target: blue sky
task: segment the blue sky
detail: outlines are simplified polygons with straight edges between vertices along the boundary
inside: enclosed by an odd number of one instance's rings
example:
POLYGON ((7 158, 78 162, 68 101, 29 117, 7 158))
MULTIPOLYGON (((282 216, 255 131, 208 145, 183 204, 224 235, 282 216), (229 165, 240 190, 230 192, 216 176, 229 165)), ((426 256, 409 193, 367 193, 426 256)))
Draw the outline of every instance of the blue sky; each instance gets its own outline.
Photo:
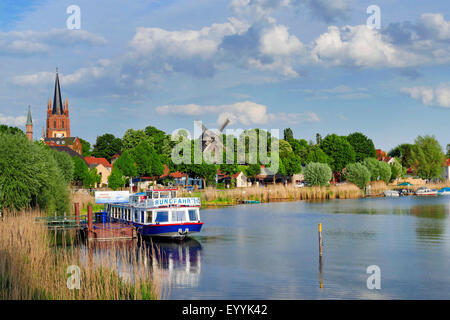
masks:
POLYGON ((39 138, 44 124, 47 99, 53 96, 55 69, 59 67, 63 99, 69 99, 72 134, 94 142, 98 134, 111 133, 121 137, 128 128, 141 129, 151 124, 169 133, 178 128, 194 129, 193 120, 201 120, 209 127, 216 127, 227 117, 232 120, 231 128, 293 129, 295 137, 314 141, 317 132, 324 136, 330 133, 345 135, 358 130, 372 138, 377 148, 388 150, 400 143, 412 143, 417 135, 434 134, 444 148, 450 141, 450 7, 446 1, 379 0, 306 0, 128 1, 124 0, 18 1, 7 0, 0 3, 0 123, 25 127, 27 106, 31 104, 35 138, 39 138), (79 5, 81 12, 81 30, 70 30, 66 28, 67 6, 79 5), (378 5, 381 13, 381 29, 367 28, 367 6, 378 5))

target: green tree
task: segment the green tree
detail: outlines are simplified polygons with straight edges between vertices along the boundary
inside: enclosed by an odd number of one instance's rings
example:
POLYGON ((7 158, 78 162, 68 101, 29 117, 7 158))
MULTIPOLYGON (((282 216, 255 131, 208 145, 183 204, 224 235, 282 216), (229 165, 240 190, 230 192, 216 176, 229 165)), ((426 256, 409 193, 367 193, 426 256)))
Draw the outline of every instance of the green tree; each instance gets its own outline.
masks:
POLYGON ((148 137, 145 132, 144 130, 140 130, 128 129, 125 133, 122 139, 123 152, 124 151, 129 150, 134 148, 138 146, 141 142, 146 141, 148 141, 148 137))
POLYGON ((82 155, 83 157, 87 157, 92 155, 91 146, 91 144, 87 141, 81 138, 79 138, 80 141, 82 145, 82 155))
POLYGON ((379 162, 377 159, 373 158, 366 158, 365 160, 364 158, 363 164, 369 171, 371 175, 370 179, 372 180, 370 181, 375 181, 379 179, 380 177, 380 169, 379 162))
POLYGON ((128 178, 137 176, 137 169, 132 155, 130 150, 126 150, 128 151, 125 151, 118 157, 114 163, 114 168, 118 168, 124 176, 128 177, 128 178))
POLYGON ((314 185, 323 186, 328 185, 332 177, 332 172, 330 168, 327 164, 319 163, 312 163, 314 162, 307 164, 304 170, 304 173, 305 179, 309 184, 314 185))
POLYGON ((124 186, 125 185, 125 181, 124 176, 120 169, 118 167, 114 167, 114 168, 111 174, 108 178, 108 187, 109 187, 115 191, 116 190, 124 186))
POLYGON ((89 169, 85 161, 80 158, 76 156, 72 158, 72 159, 74 167, 73 176, 73 181, 77 184, 81 184, 85 186, 89 184, 89 169))
POLYGON ((291 128, 285 128, 283 132, 283 136, 284 140, 289 141, 294 139, 293 132, 291 128))
POLYGON ((25 136, 25 133, 20 129, 16 127, 12 127, 5 125, 0 125, 0 133, 11 134, 17 134, 25 136))
POLYGON ((449 158, 450 158, 450 144, 447 144, 446 149, 446 157, 449 158))
POLYGON ((314 162, 321 163, 327 163, 327 165, 330 161, 329 157, 327 155, 320 147, 316 145, 317 146, 312 146, 309 151, 306 159, 306 163, 314 162))
POLYGON ((347 139, 353 148, 355 152, 355 161, 359 162, 364 160, 366 158, 372 157, 376 157, 376 150, 373 141, 363 134, 359 132, 355 132, 347 136, 347 139))
POLYGON ((163 155, 170 156, 171 150, 173 146, 173 144, 169 135, 168 135, 163 131, 156 128, 152 126, 147 126, 144 131, 146 135, 148 138, 149 143, 153 146, 159 155, 163 155))
POLYGON ((69 195, 68 186, 50 148, 43 146, 38 143, 31 143, 24 134, 10 133, 0 133, 0 209, 4 208, 12 210, 21 210, 28 207, 38 207, 49 214, 53 214, 56 212, 61 215, 65 212, 69 213, 69 195))
POLYGON ((248 165, 244 173, 245 173, 246 176, 250 178, 254 178, 261 173, 261 166, 258 164, 252 164, 248 165))
POLYGON ((103 134, 105 135, 98 136, 95 144, 93 148, 92 154, 94 157, 105 158, 110 162, 112 157, 122 149, 122 141, 120 138, 116 138, 113 134, 103 134))
POLYGON ((424 179, 433 179, 441 177, 441 168, 445 158, 442 148, 434 136, 425 135, 427 136, 418 136, 412 149, 412 158, 413 166, 417 173, 420 178, 424 179))
POLYGON ((361 189, 365 188, 365 186, 369 183, 371 175, 370 171, 367 167, 360 163, 354 163, 352 164, 348 164, 346 168, 346 177, 347 181, 351 182, 358 186, 361 189))
POLYGON ((355 152, 346 137, 337 136, 336 134, 332 134, 326 136, 323 140, 321 146, 320 144, 321 149, 325 152, 330 159, 330 165, 333 172, 341 172, 342 170, 347 164, 355 162, 356 156, 355 152))
POLYGON ((85 180, 84 181, 85 187, 90 188, 94 188, 100 184, 101 182, 101 177, 98 173, 96 168, 91 168, 88 172, 88 173, 85 180))
POLYGON ((390 151, 388 153, 389 156, 394 157, 399 159, 402 166, 406 168, 407 168, 411 167, 413 163, 412 154, 413 145, 411 144, 401 144, 396 147, 390 151))
POLYGON ((391 173, 391 168, 389 164, 383 161, 378 161, 378 165, 380 177, 380 181, 381 180, 387 183, 390 181, 392 172, 391 173))
POLYGON ((144 140, 131 150, 131 154, 133 158, 136 165, 137 170, 137 174, 143 176, 149 176, 154 177, 162 175, 164 172, 164 167, 161 161, 159 156, 156 152, 154 148, 145 140, 144 140))
POLYGON ((60 152, 49 148, 60 169, 66 183, 67 184, 68 184, 72 181, 74 172, 74 164, 71 157, 66 153, 64 152, 60 152))
POLYGON ((391 181, 397 179, 401 177, 403 170, 401 163, 395 158, 394 157, 394 161, 390 164, 391 168, 391 181))

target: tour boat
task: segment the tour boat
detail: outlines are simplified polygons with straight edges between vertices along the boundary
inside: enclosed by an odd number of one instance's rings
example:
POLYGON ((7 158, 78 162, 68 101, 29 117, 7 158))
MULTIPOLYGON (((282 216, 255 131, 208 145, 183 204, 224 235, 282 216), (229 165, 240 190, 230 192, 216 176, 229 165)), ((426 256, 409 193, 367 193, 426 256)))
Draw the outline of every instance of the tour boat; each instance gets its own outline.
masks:
POLYGON ((416 191, 416 195, 421 196, 436 196, 438 193, 436 189, 430 189, 425 187, 421 187, 416 191))
POLYGON ((448 187, 444 187, 446 188, 443 188, 438 191, 438 195, 450 195, 450 188, 448 187))
POLYGON ((164 237, 182 239, 193 233, 199 232, 204 224, 200 220, 200 198, 181 197, 177 197, 177 189, 154 189, 143 192, 130 195, 129 203, 122 203, 108 204, 106 211, 110 221, 127 223, 135 226, 138 233, 143 236, 164 237))
POLYGON ((387 197, 398 197, 400 196, 400 192, 395 190, 385 190, 384 192, 384 196, 387 197))

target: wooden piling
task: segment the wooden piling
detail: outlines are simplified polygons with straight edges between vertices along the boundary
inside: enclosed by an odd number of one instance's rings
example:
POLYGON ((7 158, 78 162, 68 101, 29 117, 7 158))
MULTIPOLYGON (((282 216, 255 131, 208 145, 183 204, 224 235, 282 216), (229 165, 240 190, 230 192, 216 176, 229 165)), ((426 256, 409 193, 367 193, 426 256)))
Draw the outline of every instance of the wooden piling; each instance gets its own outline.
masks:
POLYGON ((74 203, 75 219, 76 224, 79 225, 80 223, 80 212, 79 203, 74 203))
POLYGON ((319 250, 319 254, 321 258, 322 256, 323 241, 322 236, 322 223, 319 223, 319 250))
POLYGON ((88 205, 88 211, 87 209, 88 215, 88 239, 92 239, 90 238, 93 237, 93 218, 92 205, 88 205))

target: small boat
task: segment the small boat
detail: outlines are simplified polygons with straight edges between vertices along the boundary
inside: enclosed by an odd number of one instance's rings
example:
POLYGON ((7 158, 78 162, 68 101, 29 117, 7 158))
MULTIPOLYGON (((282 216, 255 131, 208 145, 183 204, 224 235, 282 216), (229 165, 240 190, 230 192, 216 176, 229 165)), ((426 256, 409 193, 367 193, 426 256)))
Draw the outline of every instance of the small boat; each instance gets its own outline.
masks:
POLYGON ((400 192, 395 190, 385 190, 384 192, 384 196, 387 197, 398 197, 400 196, 400 192))
POLYGON ((438 193, 439 192, 435 189, 430 189, 425 187, 421 187, 416 191, 416 195, 419 196, 436 196, 438 193))
POLYGON ((243 200, 243 203, 248 204, 258 204, 261 202, 257 200, 243 200))
POLYGON ((158 237, 166 237, 179 239, 183 239, 193 233, 200 232, 203 224, 200 219, 200 198, 177 197, 177 189, 156 189, 130 195, 129 203, 120 203, 108 204, 106 212, 109 221, 134 225, 138 233, 143 236, 158 237))
POLYGON ((448 187, 444 188, 443 188, 438 191, 438 195, 450 195, 450 188, 448 187))

